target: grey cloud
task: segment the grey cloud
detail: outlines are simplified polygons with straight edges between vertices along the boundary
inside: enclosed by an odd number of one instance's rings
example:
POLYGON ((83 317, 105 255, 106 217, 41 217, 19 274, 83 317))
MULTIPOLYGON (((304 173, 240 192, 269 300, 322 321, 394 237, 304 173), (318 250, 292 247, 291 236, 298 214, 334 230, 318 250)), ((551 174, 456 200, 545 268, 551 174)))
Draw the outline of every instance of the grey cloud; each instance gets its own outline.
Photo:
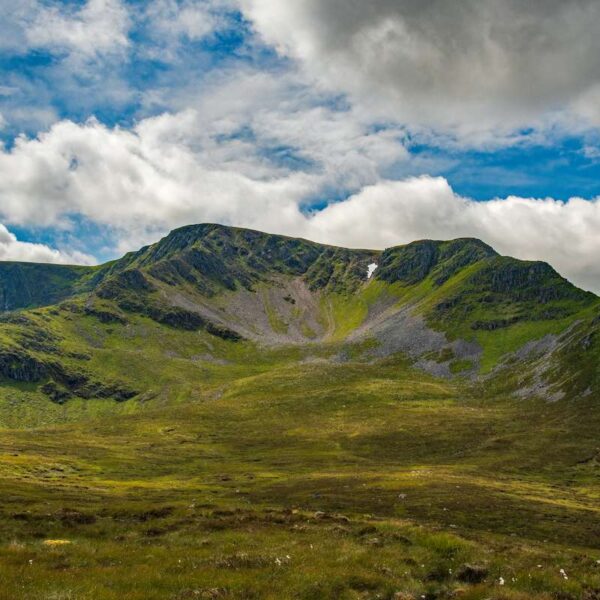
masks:
POLYGON ((243 8, 267 43, 272 44, 282 53, 294 57, 325 84, 349 93, 381 114, 416 126, 439 128, 476 143, 487 143, 497 136, 504 136, 521 127, 542 127, 549 121, 571 125, 571 121, 585 120, 592 125, 600 125, 600 115, 596 107, 600 78, 600 3, 595 0, 456 0, 300 0, 240 0, 243 8))

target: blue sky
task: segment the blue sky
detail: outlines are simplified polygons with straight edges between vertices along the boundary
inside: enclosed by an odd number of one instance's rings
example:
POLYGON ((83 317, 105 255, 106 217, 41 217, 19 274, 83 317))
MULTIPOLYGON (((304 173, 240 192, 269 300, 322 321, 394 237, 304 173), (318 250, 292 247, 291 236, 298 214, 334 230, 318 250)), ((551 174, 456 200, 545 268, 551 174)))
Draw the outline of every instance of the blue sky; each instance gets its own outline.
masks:
POLYGON ((596 41, 600 12, 595 2, 531 2, 520 8, 518 3, 465 0, 450 4, 438 0, 418 6, 407 0, 374 0, 369 6, 337 0, 181 0, 26 0, 18 4, 0 1, 0 258, 91 263, 111 259, 188 222, 216 221, 355 246, 382 247, 424 237, 478 236, 510 255, 551 261, 562 273, 588 289, 600 289, 596 227, 600 225, 600 43, 596 41))

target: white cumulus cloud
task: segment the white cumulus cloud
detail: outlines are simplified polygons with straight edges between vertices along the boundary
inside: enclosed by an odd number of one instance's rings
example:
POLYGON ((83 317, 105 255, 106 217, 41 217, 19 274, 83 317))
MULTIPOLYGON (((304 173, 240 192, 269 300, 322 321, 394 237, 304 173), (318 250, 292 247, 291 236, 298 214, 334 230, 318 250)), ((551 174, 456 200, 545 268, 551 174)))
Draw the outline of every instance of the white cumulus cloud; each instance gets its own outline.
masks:
POLYGON ((96 262, 93 257, 77 251, 64 251, 55 249, 43 244, 19 241, 16 236, 12 233, 2 224, 0 224, 0 261, 17 261, 66 264, 85 264, 90 265, 96 262))
POLYGON ((35 16, 26 32, 27 40, 32 47, 44 47, 54 50, 63 50, 81 58, 92 59, 107 53, 119 52, 129 45, 128 30, 130 23, 128 11, 120 0, 87 0, 86 4, 77 10, 67 11, 56 5, 45 6, 40 4, 35 12, 31 11, 35 16))

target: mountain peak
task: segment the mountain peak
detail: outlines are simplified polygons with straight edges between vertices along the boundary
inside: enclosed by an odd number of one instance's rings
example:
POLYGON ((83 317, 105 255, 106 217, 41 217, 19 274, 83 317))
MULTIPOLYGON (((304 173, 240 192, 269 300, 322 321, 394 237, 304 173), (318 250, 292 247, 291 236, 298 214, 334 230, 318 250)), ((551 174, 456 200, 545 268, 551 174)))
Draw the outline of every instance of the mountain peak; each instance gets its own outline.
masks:
POLYGON ((435 272, 436 276, 435 280, 437 285, 441 285, 460 270, 479 261, 498 256, 494 249, 480 240, 473 238, 460 238, 448 241, 420 240, 405 245, 393 247, 385 250, 382 254, 378 277, 388 282, 399 281, 409 284, 415 284, 426 278, 430 273, 435 272))

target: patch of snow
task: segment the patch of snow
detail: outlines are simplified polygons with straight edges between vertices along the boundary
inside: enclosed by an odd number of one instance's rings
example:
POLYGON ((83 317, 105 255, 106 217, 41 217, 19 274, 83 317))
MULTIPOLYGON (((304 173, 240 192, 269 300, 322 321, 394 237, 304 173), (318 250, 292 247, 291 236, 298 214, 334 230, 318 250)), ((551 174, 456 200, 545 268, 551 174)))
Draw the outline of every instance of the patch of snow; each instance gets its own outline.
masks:
POLYGON ((372 263, 368 265, 367 279, 370 279, 377 268, 379 266, 375 263, 372 263))

